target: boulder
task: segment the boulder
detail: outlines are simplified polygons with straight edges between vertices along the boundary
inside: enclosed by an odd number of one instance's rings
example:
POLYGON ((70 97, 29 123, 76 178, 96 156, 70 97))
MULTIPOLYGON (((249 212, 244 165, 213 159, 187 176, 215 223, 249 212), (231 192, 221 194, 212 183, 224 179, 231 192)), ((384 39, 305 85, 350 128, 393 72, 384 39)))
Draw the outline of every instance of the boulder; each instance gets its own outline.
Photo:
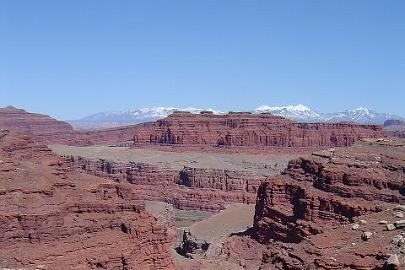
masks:
POLYGON ((393 210, 396 211, 405 211, 405 205, 398 205, 394 207, 393 210))
POLYGON ((188 231, 184 230, 183 232, 183 236, 182 241, 180 245, 176 250, 178 253, 188 258, 200 258, 205 256, 205 254, 209 247, 210 243, 204 240, 200 240, 198 239, 188 231))
POLYGON ((405 220, 398 220, 400 221, 396 221, 395 220, 394 225, 397 229, 404 228, 405 228, 405 220))
POLYGON ((393 254, 391 255, 390 255, 386 262, 386 269, 399 270, 401 265, 397 254, 393 254))
POLYGON ((387 230, 390 231, 395 230, 395 228, 396 228, 394 224, 387 224, 386 227, 387 230))
POLYGON ((372 237, 373 233, 371 232, 365 231, 367 232, 363 232, 362 236, 361 234, 361 238, 363 241, 367 241, 372 237))
POLYGON ((405 242, 405 238, 401 235, 397 235, 395 236, 394 236, 391 242, 393 244, 398 247, 401 247, 405 242))
POLYGON ((355 230, 359 229, 360 225, 358 223, 354 223, 356 224, 353 224, 351 228, 353 229, 351 230, 355 230))

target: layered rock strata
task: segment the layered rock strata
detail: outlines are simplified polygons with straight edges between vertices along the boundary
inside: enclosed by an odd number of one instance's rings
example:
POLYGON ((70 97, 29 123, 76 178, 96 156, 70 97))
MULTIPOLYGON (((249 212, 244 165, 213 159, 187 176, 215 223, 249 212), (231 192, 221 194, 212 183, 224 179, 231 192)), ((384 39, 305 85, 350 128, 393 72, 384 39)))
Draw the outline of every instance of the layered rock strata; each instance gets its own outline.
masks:
POLYGON ((8 129, 14 132, 31 134, 37 144, 64 144, 81 146, 103 144, 126 145, 154 144, 214 147, 245 147, 249 150, 264 147, 322 147, 349 146, 361 138, 377 138, 384 136, 382 127, 373 125, 359 125, 347 123, 330 124, 322 123, 306 124, 293 122, 286 119, 268 114, 257 115, 246 113, 230 113, 226 115, 214 115, 208 112, 203 112, 198 115, 185 112, 177 112, 164 119, 154 122, 122 127, 87 131, 75 131, 69 124, 56 120, 44 115, 29 113, 25 111, 11 107, 0 109, 0 128, 8 129))
POLYGON ((35 146, 27 136, 18 136, 2 131, 0 137, 0 254, 0 268, 11 269, 175 269, 169 250, 170 239, 165 227, 157 223, 153 217, 145 211, 145 206, 128 186, 81 173, 55 155, 45 146, 35 146))
MULTIPOLYGON (((405 204, 405 142, 401 141, 385 139, 381 140, 364 140, 347 149, 330 149, 314 153, 310 156, 291 161, 283 176, 268 179, 259 188, 252 236, 269 249, 264 254, 263 261, 267 261, 281 269, 382 269, 390 253, 402 252, 391 245, 387 238, 391 239, 403 229, 395 225, 403 214, 396 214, 392 210, 396 204, 405 204), (385 227, 391 222, 392 229, 385 227), (358 225, 348 225, 356 221, 358 225), (363 233, 370 230, 371 234, 363 233)), ((405 262, 405 255, 401 254, 399 258, 405 262)))
POLYGON ((259 186, 264 177, 252 173, 247 171, 236 171, 217 169, 211 169, 184 167, 182 170, 170 169, 162 169, 149 164, 130 162, 120 162, 101 159, 97 160, 71 156, 65 157, 66 161, 70 161, 75 167, 84 171, 89 174, 111 179, 118 182, 127 182, 131 184, 132 191, 137 193, 140 198, 147 200, 157 200, 167 202, 172 204, 179 209, 190 210, 198 210, 217 211, 224 208, 224 204, 235 202, 254 203, 256 199, 256 193, 259 186))
POLYGON ((366 138, 378 138, 383 137, 382 127, 374 125, 359 125, 348 123, 327 124, 323 123, 306 124, 293 122, 286 119, 268 114, 255 115, 248 113, 230 113, 226 115, 214 115, 208 112, 204 112, 199 115, 183 112, 176 112, 166 118, 137 129, 134 135, 134 140, 135 144, 165 144, 188 145, 255 147, 326 147, 349 146, 359 139, 366 138))

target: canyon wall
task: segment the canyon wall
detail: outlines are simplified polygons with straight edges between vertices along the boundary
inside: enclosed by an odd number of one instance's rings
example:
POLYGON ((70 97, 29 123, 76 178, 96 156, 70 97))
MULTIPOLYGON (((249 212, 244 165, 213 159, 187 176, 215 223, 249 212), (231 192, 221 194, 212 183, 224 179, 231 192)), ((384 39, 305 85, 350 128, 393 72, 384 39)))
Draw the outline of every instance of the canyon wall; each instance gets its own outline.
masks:
POLYGON ((172 204, 179 209, 190 210, 196 210, 217 211, 223 209, 225 204, 233 202, 250 203, 254 203, 256 199, 256 195, 260 182, 265 178, 247 171, 236 171, 217 169, 212 169, 185 167, 181 170, 171 169, 162 169, 149 164, 130 162, 119 162, 100 159, 89 159, 71 156, 64 159, 68 162, 72 162, 73 166, 89 174, 111 179, 117 182, 126 183, 130 183, 132 191, 136 193, 138 197, 147 200, 155 200, 167 202, 172 204))
POLYGON ((207 112, 203 112, 198 115, 185 112, 176 112, 166 118, 143 127, 139 127, 134 134, 134 140, 135 144, 161 144, 217 146, 264 147, 272 146, 277 147, 325 147, 350 146, 356 141, 363 138, 379 138, 384 136, 382 127, 374 125, 360 125, 348 123, 340 123, 332 124, 320 123, 306 124, 293 122, 286 119, 268 114, 264 114, 256 115, 248 113, 230 113, 226 115, 217 115, 207 112))
POLYGON ((401 250, 401 245, 394 245, 390 242, 401 229, 392 225, 401 223, 402 212, 392 212, 396 205, 405 203, 405 141, 382 139, 380 140, 363 140, 348 148, 332 149, 316 152, 309 156, 291 161, 283 175, 267 179, 259 187, 254 224, 251 235, 267 249, 264 253, 264 260, 280 269, 384 269, 401 269, 394 266, 387 266, 387 260, 390 254, 399 254, 399 264, 405 260, 405 250, 401 250), (363 235, 369 230, 370 241, 363 235), (391 228, 387 227, 391 223, 391 228))
POLYGON ((126 145, 139 144, 153 144, 193 146, 226 147, 246 147, 250 149, 264 147, 321 147, 350 146, 356 141, 363 138, 378 138, 384 136, 382 127, 373 125, 359 125, 347 123, 328 124, 324 123, 305 124, 292 122, 286 119, 269 114, 231 113, 224 115, 214 115, 209 112, 203 112, 198 115, 185 112, 177 112, 164 119, 154 122, 122 127, 87 131, 76 131, 68 124, 40 114, 29 113, 25 111, 11 107, 0 109, 0 128, 20 133, 29 133, 37 144, 63 144, 80 146, 102 144, 126 145))
POLYGON ((14 135, 1 130, 0 142, 0 268, 9 269, 158 269, 175 269, 169 250, 171 238, 167 232, 167 228, 157 223, 153 217, 145 211, 145 206, 128 185, 114 182, 79 172, 70 163, 60 159, 44 146, 35 145, 28 136, 14 135))
POLYGON ((401 143, 399 146, 391 145, 381 140, 379 144, 363 141, 350 148, 332 149, 315 152, 310 156, 290 161, 289 165, 282 176, 267 180, 259 188, 255 222, 255 227, 258 238, 264 241, 271 239, 290 241, 284 236, 289 234, 293 242, 300 242, 305 236, 322 232, 324 226, 329 227, 344 222, 351 221, 355 217, 370 212, 376 211, 376 206, 381 203, 405 203, 405 178, 404 147, 401 143), (286 232, 285 225, 291 223, 290 227, 286 232), (277 230, 281 225, 283 230, 277 230))

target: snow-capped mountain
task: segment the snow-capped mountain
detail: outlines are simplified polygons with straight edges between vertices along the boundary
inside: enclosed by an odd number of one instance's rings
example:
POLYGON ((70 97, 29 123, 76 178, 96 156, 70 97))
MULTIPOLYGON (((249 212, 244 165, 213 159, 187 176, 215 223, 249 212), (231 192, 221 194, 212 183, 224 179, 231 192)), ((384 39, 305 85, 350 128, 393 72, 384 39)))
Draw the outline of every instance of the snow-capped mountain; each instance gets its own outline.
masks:
POLYGON ((386 120, 395 119, 402 119, 401 117, 393 114, 376 112, 376 111, 361 107, 351 110, 347 110, 342 112, 332 113, 323 113, 317 112, 303 105, 299 104, 300 105, 291 105, 279 107, 279 106, 272 107, 265 105, 260 106, 254 112, 259 113, 267 112, 293 120, 299 122, 352 122, 360 124, 378 124, 382 125, 386 120))
MULTIPOLYGON (((323 113, 315 111, 301 104, 297 105, 275 106, 262 105, 251 112, 254 113, 269 113, 287 118, 299 122, 353 122, 363 124, 378 124, 382 125, 386 120, 395 119, 404 120, 399 116, 388 113, 382 113, 362 107, 356 109, 333 113, 323 113)), ((81 119, 72 121, 67 121, 76 129, 90 129, 112 127, 128 125, 153 121, 163 118, 178 110, 183 111, 188 111, 196 114, 202 111, 211 111, 215 114, 224 114, 220 111, 211 109, 201 109, 190 107, 185 108, 167 107, 155 107, 151 108, 147 108, 125 111, 105 112, 97 113, 81 119)))
POLYGON ((165 107, 154 107, 150 108, 143 108, 134 110, 122 111, 102 112, 91 115, 78 120, 67 121, 76 129, 92 129, 112 127, 122 126, 148 122, 153 121, 164 118, 171 114, 175 111, 188 111, 192 113, 197 114, 203 111, 211 111, 216 114, 221 114, 222 112, 214 110, 209 108, 205 109, 201 109, 190 107, 185 108, 165 107))
POLYGON ((343 112, 333 113, 328 113, 323 115, 324 121, 331 122, 348 122, 346 121, 353 122, 363 124, 383 124, 386 120, 395 119, 402 119, 399 116, 388 113, 382 113, 362 107, 360 107, 353 110, 347 110, 343 112))
POLYGON ((271 107, 267 105, 263 105, 255 109, 254 113, 269 113, 296 121, 301 122, 308 122, 319 121, 321 114, 312 110, 309 108, 301 104, 297 105, 277 106, 271 107))

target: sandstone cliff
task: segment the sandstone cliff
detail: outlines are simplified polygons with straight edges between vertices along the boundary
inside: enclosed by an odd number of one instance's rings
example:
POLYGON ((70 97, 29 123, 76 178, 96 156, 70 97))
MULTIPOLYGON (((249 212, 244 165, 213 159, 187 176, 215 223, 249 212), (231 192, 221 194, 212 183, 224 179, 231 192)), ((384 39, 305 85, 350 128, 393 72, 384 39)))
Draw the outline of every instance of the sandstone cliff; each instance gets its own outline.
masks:
POLYGON ((59 144, 78 145, 113 144, 117 145, 142 144, 153 144, 216 147, 245 147, 251 150, 263 147, 287 147, 291 148, 304 147, 321 147, 350 146, 356 141, 363 138, 378 138, 384 136, 382 127, 373 125, 359 125, 347 123, 328 124, 324 123, 305 124, 292 122, 286 119, 268 114, 257 115, 246 113, 230 113, 226 115, 214 115, 208 112, 203 112, 199 115, 183 112, 177 112, 164 119, 151 123, 147 123, 129 126, 88 131, 74 131, 69 124, 56 120, 44 115, 30 113, 11 107, 0 109, 0 128, 5 128, 16 132, 33 134, 36 144, 59 144))
POLYGON ((190 210, 196 210, 217 211, 224 208, 224 204, 233 202, 254 203, 256 199, 256 193, 259 186, 264 177, 248 171, 235 171, 219 169, 211 169, 186 167, 180 170, 174 169, 162 169, 149 164, 130 162, 123 162, 100 159, 88 159, 81 157, 68 156, 70 157, 65 157, 66 161, 71 161, 75 167, 89 174, 111 179, 117 182, 130 183, 132 192, 136 193, 138 197, 147 200, 155 200, 167 202, 172 204, 179 209, 190 210))
POLYGON ((226 115, 213 115, 212 113, 204 112, 199 115, 183 112, 177 112, 167 117, 147 126, 141 127, 136 130, 134 136, 134 142, 137 144, 166 144, 189 145, 224 146, 255 147, 266 147, 270 146, 281 147, 323 147, 350 146, 356 141, 363 138, 376 138, 383 137, 382 127, 373 125, 359 125, 347 123, 328 124, 324 123, 305 124, 292 122, 286 119, 268 114, 255 115, 248 113, 230 113, 226 115))
POLYGON ((402 245, 396 246, 391 244, 391 239, 401 231, 400 227, 395 228, 393 224, 400 221, 404 214, 391 211, 396 204, 405 204, 405 145, 404 141, 379 140, 363 140, 350 148, 344 149, 331 149, 314 153, 310 156, 291 161, 283 176, 268 179, 259 188, 252 236, 269 249, 265 252, 268 262, 282 269, 381 269, 391 254, 398 254, 400 261, 405 262, 405 250, 400 250, 402 245), (364 237, 373 238, 364 240, 362 234, 371 229, 371 234, 364 237), (392 229, 386 229, 387 223, 391 223, 392 229))
POLYGON ((0 268, 9 269, 132 269, 174 269, 168 246, 170 240, 164 226, 158 224, 154 218, 145 211, 145 206, 128 186, 78 172, 71 164, 60 159, 44 146, 35 146, 27 136, 18 136, 2 131, 0 137, 0 254, 0 268))

